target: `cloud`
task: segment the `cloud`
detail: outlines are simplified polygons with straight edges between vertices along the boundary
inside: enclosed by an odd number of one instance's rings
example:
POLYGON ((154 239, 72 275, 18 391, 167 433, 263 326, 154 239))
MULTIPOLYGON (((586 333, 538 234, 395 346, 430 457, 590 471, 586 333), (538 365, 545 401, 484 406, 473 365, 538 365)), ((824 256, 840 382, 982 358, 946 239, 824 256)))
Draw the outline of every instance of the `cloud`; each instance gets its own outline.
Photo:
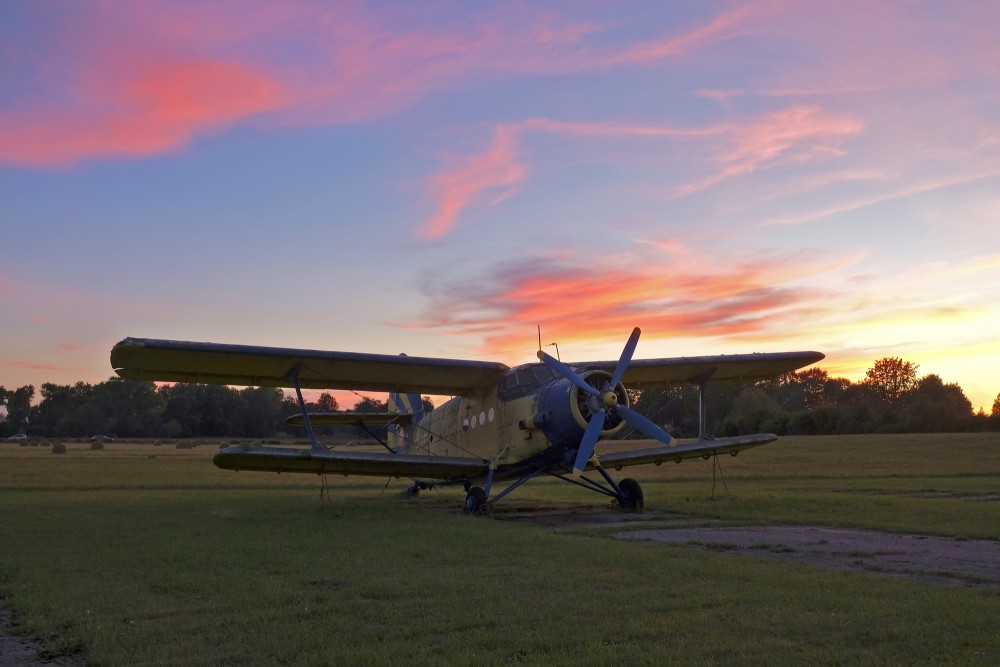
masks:
POLYGON ((441 237, 452 229, 461 213, 471 205, 500 201, 513 193, 512 187, 527 177, 527 167, 517 158, 519 137, 530 132, 606 141, 643 140, 696 140, 713 141, 719 144, 711 161, 725 166, 707 179, 678 188, 676 196, 685 196, 763 167, 785 162, 804 162, 842 154, 841 144, 849 137, 864 130, 864 122, 853 116, 826 112, 818 106, 797 105, 759 116, 743 123, 729 122, 687 127, 682 126, 600 121, 564 121, 548 118, 535 118, 496 126, 491 147, 485 152, 459 160, 452 158, 452 165, 431 179, 432 196, 437 202, 437 211, 423 227, 422 235, 433 238, 441 237), (484 203, 485 195, 503 187, 502 196, 484 203))
POLYGON ((818 106, 796 105, 765 114, 730 130, 713 156, 713 161, 722 165, 721 169, 707 178, 677 189, 676 196, 685 196, 716 185, 731 178, 751 173, 759 169, 783 163, 799 163, 845 155, 843 145, 850 137, 860 134, 865 128, 864 122, 855 115, 830 113, 818 106))
POLYGON ((141 3, 82 4, 55 15, 42 5, 24 10, 27 36, 6 47, 10 63, 31 63, 6 76, 6 108, 0 116, 0 162, 24 167, 66 167, 93 158, 130 158, 184 149, 195 137, 241 125, 266 127, 366 122, 396 112, 429 93, 454 85, 478 87, 504 78, 571 73, 653 64, 703 45, 742 34, 757 11, 748 7, 727 11, 665 36, 631 42, 616 16, 598 7, 565 13, 529 5, 416 7, 379 11, 363 3, 319 3, 303 0, 278 4, 243 2, 186 3, 153 0, 141 3))
POLYGON ((39 105, 0 113, 0 161, 23 166, 71 166, 89 157, 134 157, 164 153, 186 147, 194 136, 214 131, 240 118, 281 106, 280 85, 240 64, 203 60, 147 63, 111 82, 88 77, 80 83, 76 96, 87 108, 39 105))
POLYGON ((35 371, 58 372, 67 369, 62 365, 50 363, 38 363, 37 362, 19 361, 13 361, 0 363, 0 368, 9 368, 35 371))
POLYGON ((617 268, 595 271, 593 260, 576 254, 568 258, 530 257, 490 267, 484 275, 449 284, 437 278, 425 288, 431 303, 416 326, 441 330, 453 335, 483 336, 483 354, 506 350, 524 339, 524 331, 538 325, 561 342, 616 339, 636 325, 654 337, 724 336, 767 330, 807 318, 828 295, 808 282, 856 260, 852 258, 827 261, 806 260, 798 256, 764 257, 729 263, 700 256, 690 258, 649 245, 632 253, 629 263, 608 256, 600 265, 617 268))
POLYGON ((517 158, 517 148, 514 130, 501 126, 495 129, 491 145, 485 152, 455 160, 453 166, 432 178, 432 187, 437 197, 437 212, 431 217, 421 232, 425 237, 436 238, 444 235, 452 229, 459 214, 468 207, 481 202, 487 195, 491 195, 494 202, 510 195, 514 187, 524 179, 528 169, 517 158))

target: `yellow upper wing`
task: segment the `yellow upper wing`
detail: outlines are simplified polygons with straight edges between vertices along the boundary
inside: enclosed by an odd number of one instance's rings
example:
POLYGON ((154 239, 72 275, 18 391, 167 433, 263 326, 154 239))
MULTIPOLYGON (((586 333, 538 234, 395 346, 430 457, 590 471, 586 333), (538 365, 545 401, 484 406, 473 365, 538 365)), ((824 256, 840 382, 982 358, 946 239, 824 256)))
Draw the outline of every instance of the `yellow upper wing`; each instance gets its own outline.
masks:
POLYGON ((245 386, 293 387, 293 374, 298 370, 298 383, 301 388, 463 395, 496 384, 508 367, 500 363, 462 360, 221 344, 148 339, 126 338, 115 345, 111 352, 111 365, 119 376, 128 379, 204 383, 245 386))
MULTIPOLYGON (((625 386, 638 388, 704 382, 751 382, 788 373, 823 359, 825 355, 817 351, 765 353, 632 360, 622 379, 625 386)), ((572 363, 575 368, 594 368, 613 372, 616 362, 610 361, 572 363)))

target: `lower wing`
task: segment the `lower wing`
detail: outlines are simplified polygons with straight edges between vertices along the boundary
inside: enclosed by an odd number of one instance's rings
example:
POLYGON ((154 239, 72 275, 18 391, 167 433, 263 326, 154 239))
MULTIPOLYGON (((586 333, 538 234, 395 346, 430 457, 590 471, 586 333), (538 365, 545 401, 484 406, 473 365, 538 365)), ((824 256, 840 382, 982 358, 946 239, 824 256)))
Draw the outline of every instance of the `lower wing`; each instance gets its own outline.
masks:
POLYGON ((214 458, 214 464, 221 468, 236 470, 356 475, 388 477, 408 477, 447 480, 458 480, 485 473, 489 466, 489 461, 470 457, 430 456, 318 450, 293 449, 252 445, 237 445, 220 449, 214 458))
MULTIPOLYGON (((777 436, 770 434, 756 434, 729 438, 703 439, 674 446, 659 446, 636 450, 608 452, 597 457, 604 468, 619 468, 627 466, 650 464, 658 464, 671 461, 679 462, 684 459, 701 457, 705 458, 726 453, 736 455, 739 451, 763 445, 776 440, 777 436)), ((587 469, 595 469, 591 462, 587 469)))

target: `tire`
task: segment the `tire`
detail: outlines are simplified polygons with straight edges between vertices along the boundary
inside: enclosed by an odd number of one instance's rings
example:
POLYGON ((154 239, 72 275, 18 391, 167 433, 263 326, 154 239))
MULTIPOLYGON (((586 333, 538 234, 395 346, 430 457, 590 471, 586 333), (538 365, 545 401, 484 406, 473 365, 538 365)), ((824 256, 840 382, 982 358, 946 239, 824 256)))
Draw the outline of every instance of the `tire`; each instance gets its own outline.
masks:
POLYGON ((623 510, 628 511, 637 511, 642 509, 644 505, 643 491, 638 482, 631 478, 627 478, 620 481, 618 485, 622 495, 619 499, 620 504, 623 510))
POLYGON ((471 515, 479 514, 483 512, 487 504, 487 497, 485 491, 479 487, 471 487, 468 492, 465 503, 465 513, 471 515))

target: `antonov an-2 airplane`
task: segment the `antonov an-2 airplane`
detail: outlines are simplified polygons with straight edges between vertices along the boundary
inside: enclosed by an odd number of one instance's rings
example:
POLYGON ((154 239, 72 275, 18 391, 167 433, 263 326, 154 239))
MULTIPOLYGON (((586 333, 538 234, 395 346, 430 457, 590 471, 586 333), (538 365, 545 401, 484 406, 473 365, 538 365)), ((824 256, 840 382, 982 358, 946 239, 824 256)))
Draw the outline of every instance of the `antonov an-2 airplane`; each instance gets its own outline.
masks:
POLYGON ((462 484, 466 492, 465 512, 480 513, 535 476, 550 475, 613 498, 622 509, 634 510, 643 507, 642 489, 634 479, 613 480, 608 469, 731 453, 772 442, 777 436, 762 434, 716 439, 705 433, 704 388, 711 381, 753 381, 793 371, 825 358, 819 352, 791 352, 631 360, 641 331, 634 329, 619 360, 566 364, 539 350, 540 362, 513 367, 494 362, 128 338, 113 346, 110 362, 119 376, 128 379, 295 388, 302 414, 289 419, 307 428, 310 449, 239 445, 221 448, 213 462, 224 469, 412 478, 412 493, 441 484, 462 484), (681 444, 650 420, 631 409, 625 387, 644 388, 686 383, 697 385, 701 391, 699 437, 681 444), (302 388, 390 392, 388 413, 308 414, 302 396, 302 388), (331 450, 317 442, 312 425, 358 423, 368 426, 388 426, 386 453, 331 450), (627 424, 660 443, 654 447, 594 454, 597 442, 618 432, 627 424), (422 408, 421 394, 450 395, 451 399, 429 413, 422 408), (505 488, 494 494, 496 483, 505 482, 505 488), (584 474, 594 470, 601 479, 584 474))

